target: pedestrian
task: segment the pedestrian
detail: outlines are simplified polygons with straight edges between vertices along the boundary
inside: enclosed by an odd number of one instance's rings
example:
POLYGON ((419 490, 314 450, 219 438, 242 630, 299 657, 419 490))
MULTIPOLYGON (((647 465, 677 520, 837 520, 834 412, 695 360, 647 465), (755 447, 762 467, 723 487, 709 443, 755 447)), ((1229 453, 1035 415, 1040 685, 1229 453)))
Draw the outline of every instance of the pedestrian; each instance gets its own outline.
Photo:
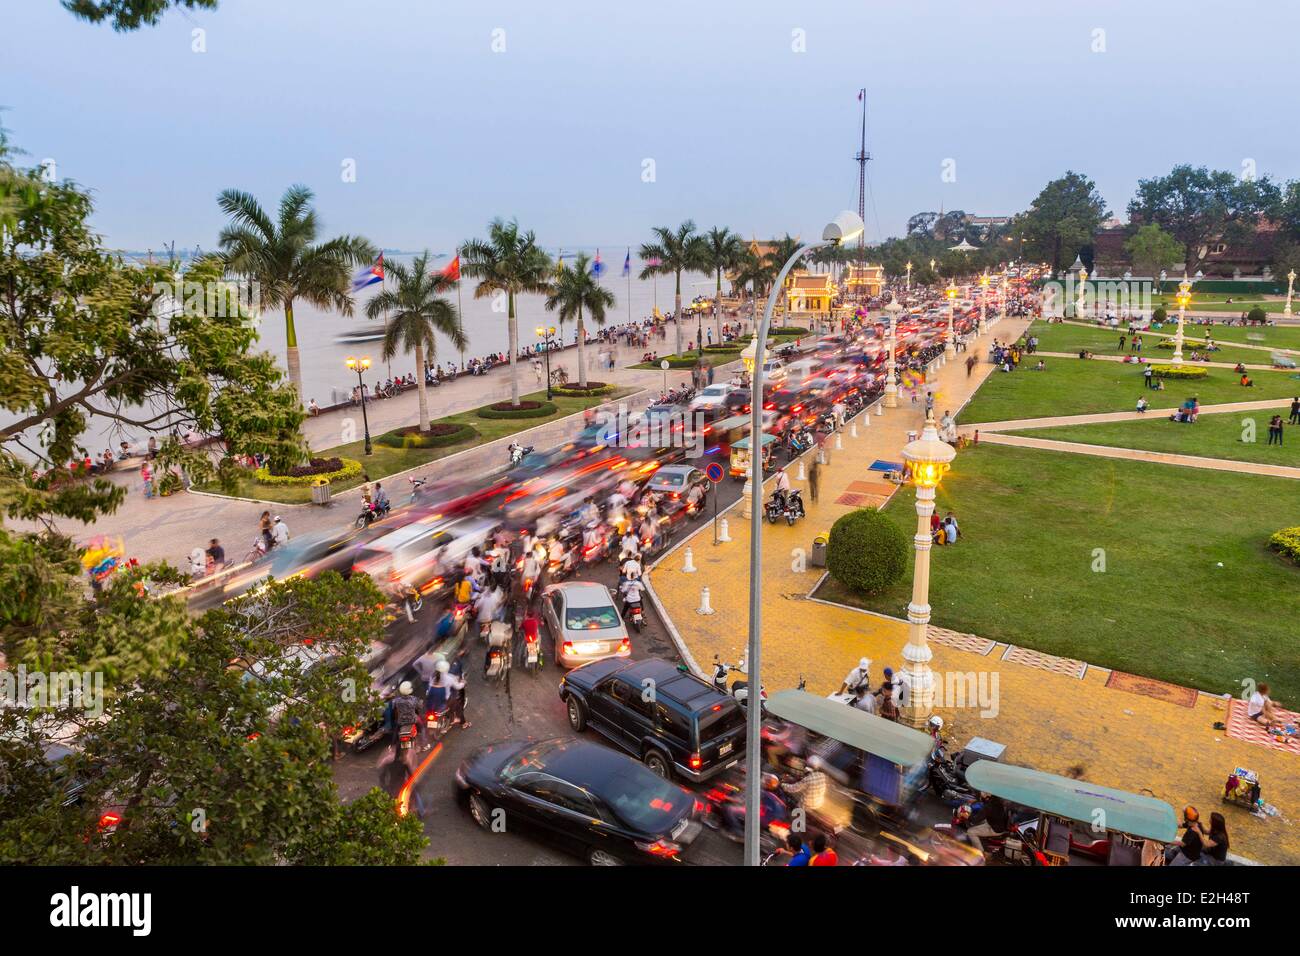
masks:
POLYGON ((1143 374, 1145 387, 1149 389, 1152 387, 1153 370, 1149 365, 1144 368, 1143 374))
POLYGON ((830 846, 828 838, 823 834, 819 834, 814 837, 813 844, 813 854, 809 866, 838 866, 838 857, 835 850, 830 846))
POLYGON ((787 835, 787 849, 791 854, 791 859, 786 865, 792 867, 805 867, 809 865, 811 858, 808 848, 804 845, 802 837, 792 832, 787 835))
POLYGON ((811 501, 815 504, 818 500, 819 488, 822 466, 818 459, 814 458, 813 462, 808 474, 808 478, 811 501))
POLYGON ((142 483, 143 492, 146 499, 153 498, 153 474, 147 459, 141 464, 140 476, 142 483))
POLYGON ((1300 395, 1293 398, 1290 408, 1290 413, 1289 424, 1300 424, 1300 395))
POLYGON ((1283 421, 1281 415, 1274 415, 1270 420, 1268 429, 1269 435, 1267 444, 1271 446, 1272 444, 1282 445, 1283 441, 1283 421))

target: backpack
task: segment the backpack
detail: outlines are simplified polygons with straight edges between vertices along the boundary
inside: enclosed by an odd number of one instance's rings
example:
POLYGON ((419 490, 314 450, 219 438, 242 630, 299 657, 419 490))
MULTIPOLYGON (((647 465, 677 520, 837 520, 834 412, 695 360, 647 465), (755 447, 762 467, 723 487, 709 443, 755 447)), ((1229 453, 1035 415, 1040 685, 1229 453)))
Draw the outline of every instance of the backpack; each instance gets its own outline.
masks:
POLYGON ((413 696, 398 697, 394 700, 393 713, 395 726, 400 729, 420 722, 421 717, 418 703, 413 696))

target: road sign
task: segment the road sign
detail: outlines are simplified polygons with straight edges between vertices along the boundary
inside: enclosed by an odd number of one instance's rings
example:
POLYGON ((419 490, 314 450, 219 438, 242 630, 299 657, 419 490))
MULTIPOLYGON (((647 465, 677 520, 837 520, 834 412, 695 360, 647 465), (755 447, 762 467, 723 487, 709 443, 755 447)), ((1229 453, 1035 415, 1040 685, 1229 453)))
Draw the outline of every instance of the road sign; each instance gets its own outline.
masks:
POLYGON ((715 484, 721 481, 724 477, 725 471, 721 463, 715 461, 709 464, 705 470, 706 477, 715 484))

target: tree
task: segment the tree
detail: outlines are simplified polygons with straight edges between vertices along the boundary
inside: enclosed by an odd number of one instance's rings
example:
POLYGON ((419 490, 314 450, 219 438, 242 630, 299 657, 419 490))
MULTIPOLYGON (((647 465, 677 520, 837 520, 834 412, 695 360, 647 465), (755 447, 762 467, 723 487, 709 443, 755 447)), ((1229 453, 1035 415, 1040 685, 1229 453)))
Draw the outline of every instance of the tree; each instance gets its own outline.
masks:
MULTIPOLYGON (((773 241, 772 248, 765 256, 765 263, 775 281, 784 265, 800 248, 799 240, 787 233, 781 239, 773 241)), ((789 277, 787 273, 787 277, 780 291, 783 307, 783 325, 789 325, 789 299, 788 295, 789 277)))
POLYGON ((585 339, 584 310, 597 325, 604 325, 606 318, 606 311, 615 305, 615 296, 600 284, 590 270, 591 262, 586 253, 578 253, 573 263, 561 265, 544 305, 549 312, 558 310, 561 323, 576 318, 577 346, 577 358, 579 370, 579 387, 587 388, 587 369, 585 359, 585 339))
POLYGON ((368 302, 365 309, 367 317, 372 320, 388 315, 383 346, 383 358, 389 360, 400 351, 415 353, 420 432, 430 428, 425 372, 436 356, 436 333, 441 333, 461 352, 469 343, 456 308, 439 295, 454 287, 454 280, 429 268, 430 254, 426 249, 409 267, 393 260, 385 265, 389 275, 395 280, 396 288, 385 288, 368 302))
POLYGON ((751 321, 757 329, 757 303, 759 295, 765 293, 772 280, 772 273, 763 258, 752 251, 749 247, 745 247, 735 268, 734 281, 740 287, 748 284, 751 291, 751 321))
POLYGON ((745 247, 740 237, 725 227, 714 227, 702 236, 703 260, 715 274, 716 283, 715 292, 715 329, 718 343, 722 342, 721 316, 722 310, 722 277, 724 272, 733 269, 739 261, 745 247))
POLYGON ((1134 266, 1140 273, 1156 277, 1163 270, 1177 262, 1182 252, 1182 247, 1177 240, 1154 223, 1150 223, 1139 228, 1136 233, 1125 242, 1125 250, 1134 266))
POLYGON ((1083 247, 1091 243, 1094 233, 1108 214, 1105 202, 1091 180, 1081 174, 1070 171, 1063 176, 1048 183, 1025 212, 1015 218, 1011 231, 1013 237, 1026 239, 1026 255, 1032 255, 1051 264, 1052 272, 1059 273, 1083 247))
POLYGON ((910 542, 905 532, 886 515, 873 509, 857 509, 842 516, 832 525, 827 546, 827 570, 836 581, 857 592, 868 594, 878 593, 900 579, 906 570, 910 542))
POLYGON ((157 24, 168 9, 174 7, 189 9, 216 10, 219 0, 61 0, 63 6, 79 18, 95 24, 110 20, 115 31, 120 32, 134 31, 144 25, 153 26, 157 24))
POLYGON ((287 363, 290 382, 302 398, 302 378, 293 309, 299 299, 323 309, 335 309, 349 317, 354 311, 350 285, 354 268, 374 261, 379 253, 366 238, 344 235, 318 243, 320 227, 312 201, 314 193, 303 184, 289 187, 283 195, 274 221, 253 195, 236 190, 225 190, 218 196, 218 204, 231 221, 220 233, 218 241, 223 263, 231 274, 256 282, 260 308, 283 308, 286 329, 287 363))
POLYGON ((906 228, 908 236, 917 235, 932 238, 935 225, 939 219, 939 214, 932 211, 916 213, 908 219, 906 228))
POLYGON ((516 220, 506 222, 498 218, 489 223, 489 234, 487 240, 472 240, 461 248, 464 275, 480 280, 475 290, 475 298, 485 298, 505 294, 507 306, 511 384, 511 405, 519 406, 520 401, 516 366, 518 354, 517 296, 527 293, 544 294, 548 292, 551 272, 551 259, 537 244, 533 231, 521 233, 516 220))
POLYGON ((1232 173, 1184 164, 1175 166, 1167 176, 1139 180, 1136 194, 1128 207, 1129 218, 1136 223, 1155 223, 1173 235, 1182 246, 1184 267, 1187 272, 1196 271, 1206 258, 1210 241, 1221 238, 1229 242, 1240 242, 1250 236, 1262 216, 1276 211, 1283 201, 1278 186, 1265 177, 1257 179, 1240 179, 1232 173))
POLYGON ((642 244, 638 254, 644 264, 639 277, 644 280, 655 275, 673 275, 675 280, 674 318, 676 329, 676 354, 683 354, 683 318, 681 300, 681 277, 683 272, 706 272, 710 269, 706 262, 701 239, 695 232, 696 227, 692 220, 686 220, 675 231, 667 227, 655 227, 653 231, 657 241, 642 244))

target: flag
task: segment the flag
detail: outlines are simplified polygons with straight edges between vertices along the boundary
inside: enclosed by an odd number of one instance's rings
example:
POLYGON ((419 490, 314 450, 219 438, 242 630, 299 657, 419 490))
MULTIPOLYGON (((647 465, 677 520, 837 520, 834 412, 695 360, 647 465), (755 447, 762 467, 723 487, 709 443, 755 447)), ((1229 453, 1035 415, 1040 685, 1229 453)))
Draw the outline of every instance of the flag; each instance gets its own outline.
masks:
POLYGON ((622 277, 629 277, 631 272, 630 259, 630 247, 625 257, 625 261, 623 265, 622 272, 622 277))
POLYGON ((384 281, 383 258, 382 252, 376 263, 372 266, 357 273, 354 277, 352 285, 354 293, 370 285, 384 281))
POLYGON ((661 265, 662 261, 660 258, 651 256, 648 260, 647 258, 644 263, 648 266, 657 268, 661 265))
POLYGON ((563 258, 564 254, 561 250, 557 258, 556 267, 556 272, 557 276, 563 272, 564 268, 563 258))
POLYGON ((442 270, 440 274, 451 281, 459 281, 461 276, 459 255, 458 252, 451 262, 442 270))
POLYGON ((858 101, 862 101, 864 98, 864 90, 860 90, 857 97, 858 101))
POLYGON ((600 256, 599 248, 597 249, 594 260, 592 264, 591 271, 594 277, 598 278, 603 274, 604 266, 600 256))

